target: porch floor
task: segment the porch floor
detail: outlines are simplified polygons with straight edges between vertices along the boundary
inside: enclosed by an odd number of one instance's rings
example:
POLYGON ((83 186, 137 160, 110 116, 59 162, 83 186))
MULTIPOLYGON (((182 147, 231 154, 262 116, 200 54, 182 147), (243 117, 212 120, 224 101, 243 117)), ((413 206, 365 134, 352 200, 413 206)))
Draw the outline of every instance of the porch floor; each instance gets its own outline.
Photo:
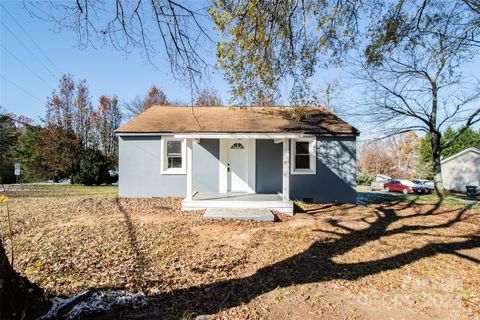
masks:
POLYGON ((214 192, 199 192, 194 195, 191 200, 184 199, 182 202, 182 210, 199 210, 212 208, 229 209, 266 209, 273 210, 288 214, 293 214, 293 201, 283 201, 282 196, 278 194, 261 194, 241 192, 216 193, 214 192))
POLYGON ((211 201, 281 201, 283 200, 281 196, 277 194, 256 194, 240 192, 217 193, 203 192, 202 193, 198 193, 193 196, 191 200, 198 200, 202 201, 206 200, 211 201))

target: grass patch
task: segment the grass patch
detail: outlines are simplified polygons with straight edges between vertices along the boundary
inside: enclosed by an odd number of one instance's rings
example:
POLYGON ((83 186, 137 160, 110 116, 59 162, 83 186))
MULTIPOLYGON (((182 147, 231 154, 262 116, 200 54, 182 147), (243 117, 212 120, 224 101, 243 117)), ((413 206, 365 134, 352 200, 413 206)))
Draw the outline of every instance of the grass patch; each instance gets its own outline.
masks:
POLYGON ((438 197, 435 193, 418 195, 419 194, 411 194, 405 195, 402 193, 379 191, 371 191, 368 186, 357 186, 357 199, 360 204, 377 203, 399 202, 402 203, 412 203, 424 205, 438 205, 451 208, 461 208, 465 207, 480 208, 480 198, 473 200, 466 199, 464 195, 459 195, 450 193, 442 198, 438 197))
POLYGON ((5 185, 7 192, 10 197, 49 197, 53 198, 72 197, 116 197, 118 194, 118 187, 105 185, 99 186, 88 186, 77 184, 78 185, 64 184, 27 184, 23 185, 5 185))
POLYGON ((451 194, 447 194, 446 196, 442 198, 439 197, 434 193, 427 195, 416 195, 410 194, 404 197, 404 201, 412 201, 418 204, 422 204, 435 205, 438 203, 443 206, 452 207, 462 207, 467 206, 476 207, 480 207, 480 198, 473 200, 465 199, 465 197, 460 195, 451 194))

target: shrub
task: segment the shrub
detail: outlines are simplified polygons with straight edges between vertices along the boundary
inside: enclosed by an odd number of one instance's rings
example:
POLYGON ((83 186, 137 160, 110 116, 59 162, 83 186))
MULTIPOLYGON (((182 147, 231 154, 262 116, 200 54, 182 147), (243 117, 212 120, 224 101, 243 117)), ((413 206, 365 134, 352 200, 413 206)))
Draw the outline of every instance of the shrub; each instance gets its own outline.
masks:
MULTIPOLYGON (((16 178, 14 174, 14 163, 12 162, 7 162, 9 163, 4 163, 0 168, 0 183, 11 184, 9 183, 14 183, 16 182, 16 178)), ((1 185, 0 188, 1 190, 1 185)))
POLYGON ((107 182, 108 176, 108 164, 107 160, 103 154, 99 150, 91 148, 87 148, 80 162, 79 166, 79 170, 75 176, 74 182, 89 185, 99 185, 107 182))
POLYGON ((356 177, 357 186, 358 185, 370 185, 374 178, 374 176, 367 174, 369 173, 363 172, 359 172, 356 177))

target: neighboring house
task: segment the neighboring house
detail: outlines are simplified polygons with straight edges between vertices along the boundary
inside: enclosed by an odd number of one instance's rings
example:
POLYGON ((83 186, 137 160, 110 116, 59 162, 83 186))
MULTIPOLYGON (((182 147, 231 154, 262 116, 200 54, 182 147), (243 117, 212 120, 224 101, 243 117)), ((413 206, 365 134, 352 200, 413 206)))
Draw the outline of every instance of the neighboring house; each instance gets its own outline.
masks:
POLYGON ((445 159, 441 162, 444 187, 448 190, 456 191, 466 193, 466 186, 475 186, 480 187, 480 149, 472 147, 462 151, 450 157, 445 159))
POLYGON ((354 203, 356 199, 356 137, 360 134, 356 129, 333 114, 320 107, 306 107, 308 115, 303 121, 292 120, 293 107, 252 107, 246 108, 230 107, 180 107, 154 106, 116 130, 119 140, 119 197, 152 197, 175 196, 185 197, 182 203, 183 210, 202 209, 212 207, 267 208, 287 213, 293 213, 293 199, 320 203, 354 203))

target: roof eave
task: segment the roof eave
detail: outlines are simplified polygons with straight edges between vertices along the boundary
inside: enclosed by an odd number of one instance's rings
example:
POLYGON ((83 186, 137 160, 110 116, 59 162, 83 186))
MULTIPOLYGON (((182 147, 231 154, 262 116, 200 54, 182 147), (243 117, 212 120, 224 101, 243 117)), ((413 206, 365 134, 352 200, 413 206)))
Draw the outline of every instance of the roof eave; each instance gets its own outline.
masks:
POLYGON ((463 155, 469 152, 473 152, 479 154, 480 154, 480 149, 479 149, 475 147, 470 147, 455 154, 447 158, 442 160, 441 163, 442 164, 443 164, 463 155))
POLYGON ((216 135, 263 135, 267 136, 272 135, 297 136, 299 135, 308 136, 357 136, 361 133, 357 132, 307 132, 309 131, 301 132, 255 132, 251 131, 245 132, 170 132, 162 131, 164 132, 150 131, 115 131, 115 135, 120 136, 153 136, 170 135, 174 135, 180 137, 186 137, 216 135))

